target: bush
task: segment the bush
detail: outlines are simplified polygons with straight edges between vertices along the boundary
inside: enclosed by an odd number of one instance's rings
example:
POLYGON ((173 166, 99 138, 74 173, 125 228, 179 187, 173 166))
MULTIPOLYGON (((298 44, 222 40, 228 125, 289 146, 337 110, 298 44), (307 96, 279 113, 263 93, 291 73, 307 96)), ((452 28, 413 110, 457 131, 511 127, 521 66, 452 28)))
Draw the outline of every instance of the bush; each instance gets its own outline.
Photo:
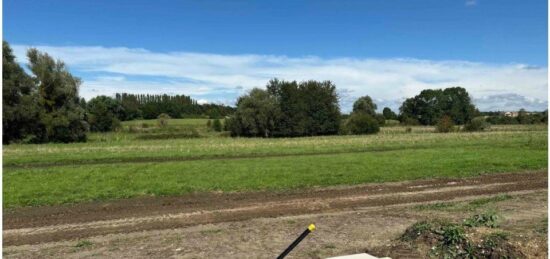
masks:
POLYGON ((348 120, 346 126, 350 134, 374 134, 380 131, 378 121, 374 117, 370 115, 363 112, 358 112, 352 114, 348 120))
POLYGON ((483 131, 489 128, 490 126, 491 125, 487 122, 486 121, 484 117, 477 117, 473 119, 464 126, 464 130, 470 132, 479 131, 483 131))
POLYGON ((168 114, 164 113, 163 113, 159 115, 157 119, 158 126, 161 128, 164 128, 168 126, 168 122, 171 118, 168 114))
POLYGON ((469 218, 464 220, 463 225, 469 227, 476 227, 483 226, 491 228, 495 228, 499 226, 499 225, 500 218, 495 212, 491 211, 485 213, 473 215, 473 216, 469 218))
POLYGON ((436 132, 445 133, 451 132, 454 131, 454 123, 452 119, 448 116, 447 117, 446 115, 439 119, 439 120, 437 124, 436 125, 436 132))
POLYGON ((215 119, 212 124, 212 129, 217 132, 221 132, 222 130, 222 125, 220 120, 219 119, 215 119))

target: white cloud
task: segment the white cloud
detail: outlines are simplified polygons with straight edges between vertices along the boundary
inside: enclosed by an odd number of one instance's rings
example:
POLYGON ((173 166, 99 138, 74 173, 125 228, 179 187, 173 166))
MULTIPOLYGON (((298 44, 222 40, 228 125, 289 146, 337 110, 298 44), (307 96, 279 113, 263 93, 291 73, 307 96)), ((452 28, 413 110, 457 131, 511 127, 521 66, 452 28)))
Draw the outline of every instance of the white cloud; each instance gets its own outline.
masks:
MULTIPOLYGON (((527 98, 547 101, 547 67, 534 67, 527 64, 493 64, 463 61, 437 61, 399 58, 393 59, 322 58, 318 57, 295 57, 264 55, 225 55, 183 52, 162 53, 139 49, 74 46, 35 46, 40 50, 64 61, 75 74, 83 76, 84 82, 80 93, 87 98, 100 94, 112 94, 116 92, 149 93, 174 93, 190 95, 195 98, 214 102, 233 103, 237 96, 254 87, 263 87, 269 79, 276 77, 287 80, 331 80, 336 84, 342 96, 343 110, 348 110, 352 101, 357 97, 368 94, 382 102, 391 102, 416 95, 423 89, 456 86, 465 87, 476 99, 510 92, 527 98)), ((19 60, 24 60, 24 53, 29 46, 21 45, 13 45, 14 51, 19 60)))

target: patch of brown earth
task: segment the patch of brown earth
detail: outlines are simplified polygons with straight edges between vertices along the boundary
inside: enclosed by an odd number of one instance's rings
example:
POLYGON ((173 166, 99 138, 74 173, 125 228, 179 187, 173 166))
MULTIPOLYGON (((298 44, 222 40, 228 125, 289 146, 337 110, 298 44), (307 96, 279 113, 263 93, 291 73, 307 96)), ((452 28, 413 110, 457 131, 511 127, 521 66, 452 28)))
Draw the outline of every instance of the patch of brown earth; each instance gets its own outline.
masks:
POLYGON ((4 245, 21 245, 84 238, 110 234, 178 228, 202 224, 237 221, 259 218, 343 211, 369 207, 381 207, 391 205, 450 200, 460 198, 464 198, 508 192, 517 192, 547 189, 547 172, 534 172, 529 173, 484 175, 478 177, 458 179, 441 179, 382 184, 373 184, 351 187, 316 189, 283 193, 270 192, 216 194, 200 194, 177 197, 142 198, 103 203, 80 204, 71 206, 61 206, 26 208, 5 211, 3 221, 4 225, 3 238, 4 245))

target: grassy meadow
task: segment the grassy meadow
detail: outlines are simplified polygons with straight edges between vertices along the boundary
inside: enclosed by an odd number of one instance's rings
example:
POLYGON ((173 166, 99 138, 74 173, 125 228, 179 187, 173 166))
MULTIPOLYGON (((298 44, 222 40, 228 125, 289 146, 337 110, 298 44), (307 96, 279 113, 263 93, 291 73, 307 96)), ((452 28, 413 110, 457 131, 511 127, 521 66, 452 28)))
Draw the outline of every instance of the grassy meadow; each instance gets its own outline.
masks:
POLYGON ((4 207, 35 206, 128 198, 146 195, 177 195, 195 192, 223 191, 284 190, 320 186, 343 185, 440 177, 463 177, 489 173, 536 170, 547 168, 547 125, 529 125, 493 126, 490 131, 473 133, 460 132, 443 134, 434 132, 433 127, 383 127, 378 135, 356 136, 334 136, 266 139, 256 138, 229 138, 227 134, 208 131, 205 119, 172 119, 167 128, 159 129, 155 120, 124 122, 121 132, 91 134, 88 143, 28 145, 8 145, 3 147, 3 181, 4 207))

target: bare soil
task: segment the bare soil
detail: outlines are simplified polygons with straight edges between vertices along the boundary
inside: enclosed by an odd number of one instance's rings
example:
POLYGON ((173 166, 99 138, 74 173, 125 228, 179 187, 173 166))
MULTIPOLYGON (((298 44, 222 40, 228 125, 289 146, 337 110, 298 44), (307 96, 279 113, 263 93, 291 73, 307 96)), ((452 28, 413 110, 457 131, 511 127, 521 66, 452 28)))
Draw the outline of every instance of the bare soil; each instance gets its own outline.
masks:
MULTIPOLYGON (((471 199, 502 193, 525 196, 537 202, 527 202, 515 199, 502 208, 509 215, 512 226, 524 224, 532 225, 546 217, 547 171, 525 173, 484 175, 472 178, 426 180, 332 188, 324 188, 286 192, 229 193, 197 194, 178 197, 150 197, 107 202, 4 210, 3 225, 4 257, 74 257, 78 258, 96 256, 150 258, 180 257, 189 258, 265 258, 274 257, 288 245, 309 223, 314 222, 319 228, 293 254, 302 257, 315 258, 370 250, 383 251, 380 247, 388 245, 407 227, 421 218, 437 216, 437 212, 420 212, 411 208, 414 204, 432 202, 471 199)), ((395 251, 394 257, 414 257, 416 251, 395 251)))

